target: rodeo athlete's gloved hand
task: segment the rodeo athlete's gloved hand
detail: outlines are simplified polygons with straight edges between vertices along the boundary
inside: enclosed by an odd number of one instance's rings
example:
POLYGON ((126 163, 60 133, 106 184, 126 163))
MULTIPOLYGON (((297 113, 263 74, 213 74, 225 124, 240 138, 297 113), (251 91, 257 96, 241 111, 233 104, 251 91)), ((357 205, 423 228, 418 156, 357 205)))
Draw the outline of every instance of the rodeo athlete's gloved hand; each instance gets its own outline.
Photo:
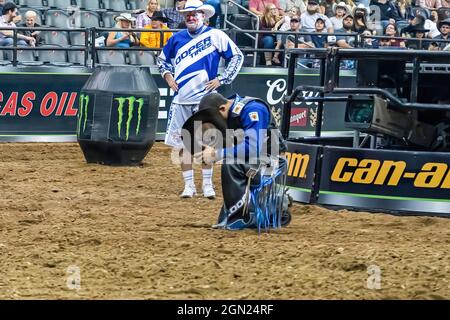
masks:
POLYGON ((202 152, 199 152, 193 155, 194 159, 197 163, 203 163, 207 165, 212 164, 216 161, 217 157, 217 153, 215 149, 213 147, 205 145, 202 152))

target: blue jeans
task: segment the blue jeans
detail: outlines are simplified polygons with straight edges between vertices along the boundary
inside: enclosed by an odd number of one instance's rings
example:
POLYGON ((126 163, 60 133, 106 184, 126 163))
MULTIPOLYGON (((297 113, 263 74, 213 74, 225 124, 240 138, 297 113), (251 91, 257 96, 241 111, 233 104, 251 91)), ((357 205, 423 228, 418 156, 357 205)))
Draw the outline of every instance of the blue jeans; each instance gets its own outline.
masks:
MULTIPOLYGON (((7 37, 3 38, 0 38, 0 46, 12 46, 13 44, 13 38, 7 37)), ((18 38, 17 42, 17 46, 28 46, 28 45, 24 40, 20 39, 20 41, 18 38)))
POLYGON ((263 48, 272 49, 276 48, 275 47, 275 40, 273 36, 266 36, 268 35, 264 36, 262 40, 263 44, 263 48))

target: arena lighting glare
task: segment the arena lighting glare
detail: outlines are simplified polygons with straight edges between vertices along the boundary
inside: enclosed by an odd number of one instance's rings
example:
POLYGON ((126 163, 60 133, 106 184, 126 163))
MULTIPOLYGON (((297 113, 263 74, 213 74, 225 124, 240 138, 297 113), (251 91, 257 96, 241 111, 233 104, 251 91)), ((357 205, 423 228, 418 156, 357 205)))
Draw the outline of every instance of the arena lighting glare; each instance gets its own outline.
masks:
POLYGON ((436 133, 435 127, 420 121, 417 118, 417 114, 403 109, 402 110, 392 107, 387 100, 376 95, 363 97, 356 97, 349 95, 347 102, 345 116, 345 122, 347 127, 366 133, 376 135, 385 135, 406 141, 410 143, 426 147, 430 147, 435 137, 436 133))

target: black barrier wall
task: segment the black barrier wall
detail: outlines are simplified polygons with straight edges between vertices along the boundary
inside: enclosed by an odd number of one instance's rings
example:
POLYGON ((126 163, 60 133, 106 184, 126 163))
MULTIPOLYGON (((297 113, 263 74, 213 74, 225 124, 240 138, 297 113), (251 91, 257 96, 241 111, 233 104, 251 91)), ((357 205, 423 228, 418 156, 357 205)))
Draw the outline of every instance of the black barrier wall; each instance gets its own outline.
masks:
MULTIPOLYGON (((33 141, 37 136, 41 142, 42 137, 68 136, 75 142, 77 125, 76 118, 78 108, 80 104, 79 93, 92 71, 84 68, 22 67, 1 67, 0 72, 0 135, 3 141, 14 141, 18 138, 28 141, 33 141)), ((282 69, 272 69, 250 68, 243 69, 231 86, 221 88, 223 95, 230 95, 236 92, 241 95, 255 96, 266 100, 272 107, 277 120, 281 121, 281 100, 286 90, 286 71, 282 69)), ((298 103, 293 109, 291 116, 291 126, 294 136, 297 132, 306 135, 313 134, 315 123, 316 103, 298 103)), ((162 139, 166 128, 167 114, 173 94, 159 74, 156 69, 151 71, 160 92, 161 99, 158 112, 157 138, 162 139)), ((323 123, 324 133, 348 131, 343 125, 345 104, 335 103, 332 107, 326 109, 323 123)), ((296 76, 298 83, 317 84, 319 79, 316 70, 306 70, 296 76)), ((355 79, 354 74, 348 72, 342 79, 348 87, 354 85, 355 79)), ((312 95, 312 92, 304 92, 303 95, 312 95)))
POLYGON ((289 193, 295 201, 307 203, 311 203, 315 202, 316 189, 315 191, 316 184, 315 181, 318 156, 321 147, 319 146, 298 143, 288 142, 288 152, 286 152, 286 157, 288 161, 287 184, 289 187, 289 193))
POLYGON ((426 213, 440 215, 450 215, 450 156, 446 153, 354 149, 331 147, 323 147, 323 154, 320 187, 318 195, 318 203, 329 205, 345 205, 349 207, 407 212, 426 213))
POLYGON ((290 195, 297 201, 305 203, 315 203, 327 206, 363 210, 424 215, 432 215, 450 217, 450 156, 446 153, 360 149, 339 147, 318 146, 289 142, 287 156, 289 164, 287 184, 290 190, 290 195))

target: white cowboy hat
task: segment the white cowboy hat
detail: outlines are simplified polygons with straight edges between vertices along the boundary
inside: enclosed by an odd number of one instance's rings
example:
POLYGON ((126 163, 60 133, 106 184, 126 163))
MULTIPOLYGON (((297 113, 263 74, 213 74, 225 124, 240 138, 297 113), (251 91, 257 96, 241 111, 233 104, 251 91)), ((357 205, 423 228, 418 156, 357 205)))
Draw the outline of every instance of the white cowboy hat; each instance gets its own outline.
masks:
POLYGON ((348 14, 349 10, 345 2, 342 1, 334 5, 334 9, 333 7, 334 12, 336 12, 337 8, 341 8, 345 9, 348 14))
POLYGON ((187 0, 184 9, 178 10, 178 12, 202 11, 204 12, 207 19, 215 15, 215 10, 213 6, 206 4, 205 4, 200 0, 187 0))
POLYGON ((356 7, 354 7, 353 11, 354 9, 354 11, 358 9, 361 10, 365 10, 367 13, 368 9, 363 3, 359 3, 356 7))
POLYGON ((115 21, 117 21, 117 22, 122 20, 132 22, 136 21, 136 19, 129 13, 123 13, 119 14, 119 15, 115 17, 115 21))

